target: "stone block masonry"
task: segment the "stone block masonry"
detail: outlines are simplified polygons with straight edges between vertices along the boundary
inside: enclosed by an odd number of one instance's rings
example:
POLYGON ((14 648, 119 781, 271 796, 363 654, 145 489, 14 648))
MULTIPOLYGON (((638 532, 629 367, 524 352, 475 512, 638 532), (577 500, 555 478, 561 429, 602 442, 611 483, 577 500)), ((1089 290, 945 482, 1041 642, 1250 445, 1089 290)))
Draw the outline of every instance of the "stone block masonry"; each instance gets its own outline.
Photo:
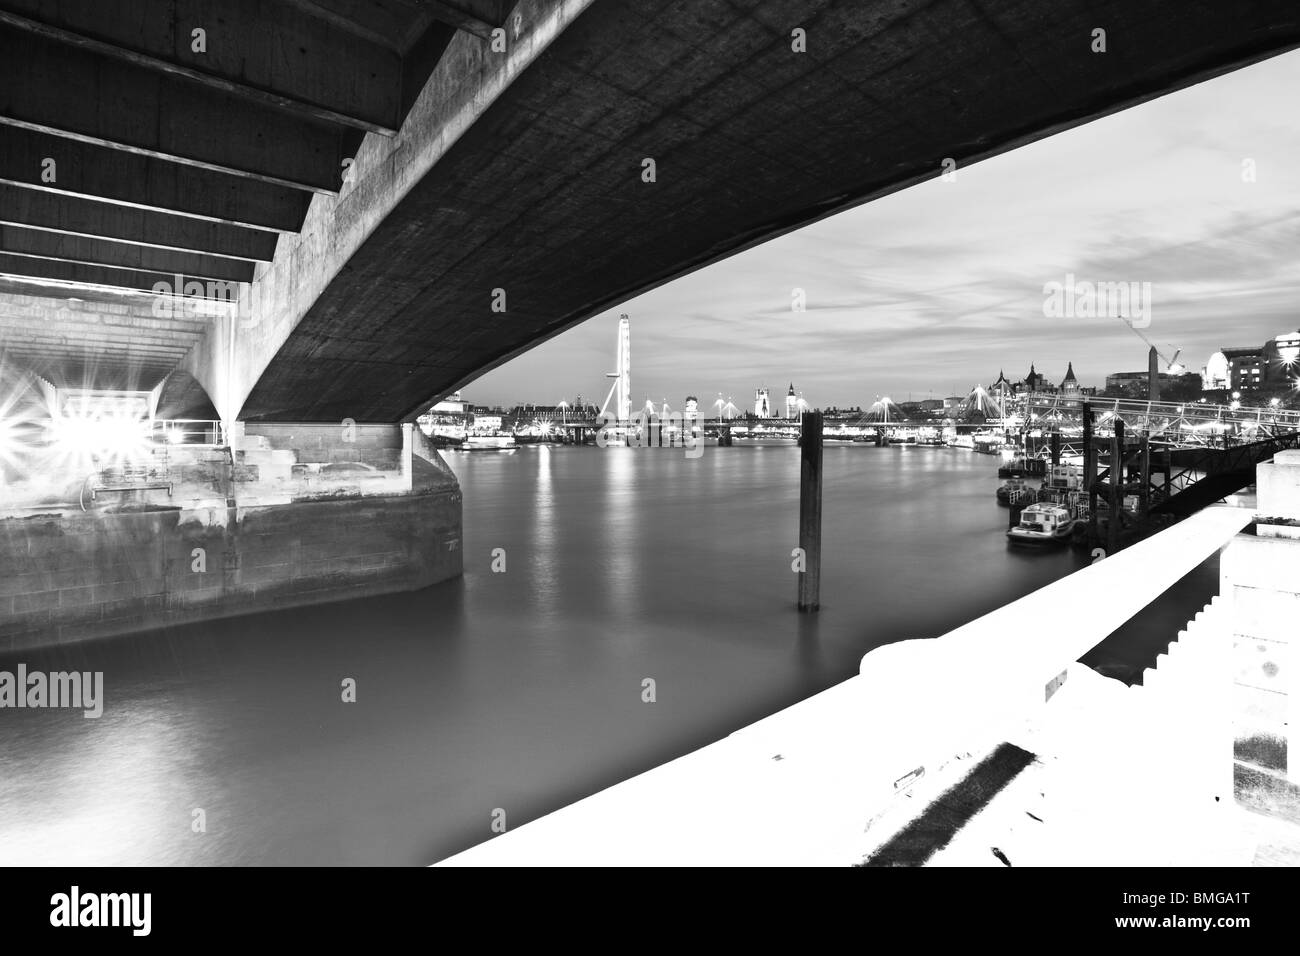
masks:
POLYGON ((461 493, 453 478, 429 468, 416 493, 259 506, 111 513, 66 513, 0 520, 0 652, 79 641, 240 614, 421 588, 461 574, 461 493))

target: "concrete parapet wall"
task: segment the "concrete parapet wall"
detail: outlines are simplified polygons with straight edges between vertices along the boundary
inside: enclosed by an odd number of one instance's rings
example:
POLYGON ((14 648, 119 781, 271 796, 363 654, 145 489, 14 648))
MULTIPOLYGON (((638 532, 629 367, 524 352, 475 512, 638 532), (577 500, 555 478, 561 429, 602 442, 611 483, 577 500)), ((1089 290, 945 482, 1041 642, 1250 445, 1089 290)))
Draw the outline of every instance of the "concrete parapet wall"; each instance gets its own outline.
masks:
POLYGON ((218 501, 205 508, 112 514, 74 513, 0 520, 0 649, 8 650, 65 643, 271 609, 326 602, 425 587, 462 573, 460 488, 443 482, 412 495, 225 508, 218 501))
POLYGON ((398 467, 403 444, 401 426, 397 424, 360 424, 354 423, 312 424, 244 423, 244 454, 256 453, 256 438, 266 439, 264 450, 293 451, 299 463, 362 463, 381 469, 394 469, 398 467))
POLYGON ((1238 780, 1237 799, 1244 804, 1281 815, 1300 823, 1300 798, 1295 763, 1289 756, 1290 713, 1298 690, 1292 659, 1296 631, 1300 628, 1300 541, 1241 535, 1224 553, 1221 563, 1222 593, 1232 601, 1232 657, 1234 752, 1238 780))
POLYGON ((1264 516, 1294 519, 1300 519, 1300 450, 1279 451, 1272 462, 1262 464, 1257 467, 1257 488, 1260 511, 1264 516))
POLYGON ((1239 803, 1300 824, 1300 761, 1291 758, 1290 733, 1300 683, 1293 658, 1300 629, 1300 539, 1300 451, 1283 451, 1270 463, 1258 465, 1258 522, 1255 535, 1239 535, 1225 551, 1221 560, 1222 594, 1231 601, 1233 653, 1232 671, 1235 792, 1239 803))

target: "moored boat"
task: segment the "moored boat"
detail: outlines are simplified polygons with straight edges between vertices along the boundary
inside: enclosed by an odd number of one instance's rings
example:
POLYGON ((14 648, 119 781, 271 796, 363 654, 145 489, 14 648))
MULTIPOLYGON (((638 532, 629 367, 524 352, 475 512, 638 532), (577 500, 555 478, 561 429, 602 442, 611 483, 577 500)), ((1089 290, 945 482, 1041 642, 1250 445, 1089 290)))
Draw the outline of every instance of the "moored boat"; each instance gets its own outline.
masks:
POLYGON ((1036 495, 1036 491, 1026 479, 1017 477, 1009 479, 996 489, 996 497, 999 504, 1010 504, 1013 499, 1018 500, 1022 498, 1033 500, 1036 495))
POLYGON ((1017 456, 1001 465, 998 470, 998 478, 1044 477, 1047 469, 1047 462, 1043 459, 1031 457, 1017 456))
POLYGON ((465 438, 461 445, 462 450, 495 449, 512 448, 516 446, 516 441, 514 435, 470 435, 465 438))
POLYGON ((1083 490, 1083 470, 1081 465, 1072 463, 1063 463, 1048 467, 1042 487, 1044 491, 1062 493, 1079 492, 1083 490))
POLYGON ((1047 503, 1038 503, 1029 506, 1021 512, 1020 523, 1006 532, 1008 543, 1020 545, 1047 545, 1068 542, 1072 536, 1077 519, 1069 508, 1063 505, 1047 503))

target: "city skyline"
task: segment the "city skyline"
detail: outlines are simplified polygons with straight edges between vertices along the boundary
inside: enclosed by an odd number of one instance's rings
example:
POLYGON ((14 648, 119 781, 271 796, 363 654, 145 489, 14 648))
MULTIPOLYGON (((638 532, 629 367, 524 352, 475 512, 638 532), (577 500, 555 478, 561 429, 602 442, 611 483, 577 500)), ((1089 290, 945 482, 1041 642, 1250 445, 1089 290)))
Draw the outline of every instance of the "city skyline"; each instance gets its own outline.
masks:
POLYGON ((1300 86, 1300 55, 1293 52, 956 171, 955 181, 931 180, 780 237, 622 303, 475 380, 462 390, 468 401, 496 405, 604 394, 620 312, 632 316, 632 401, 729 396, 740 406, 751 404, 754 388, 794 383, 812 405, 852 406, 886 395, 898 400, 961 395, 1003 372, 1018 381, 1033 367, 1058 383, 1071 362, 1082 384, 1102 386, 1108 373, 1145 369, 1147 344, 1118 317, 1048 318, 1043 286, 1075 275, 1080 281, 1151 283, 1150 325, 1141 330, 1166 356, 1181 348, 1180 362, 1195 372, 1221 347, 1254 344, 1300 326, 1299 214, 1275 211, 1300 207, 1300 174, 1290 159, 1300 151, 1300 131, 1284 124, 1289 90, 1300 86), (806 312, 790 308, 796 288, 804 290, 806 312))

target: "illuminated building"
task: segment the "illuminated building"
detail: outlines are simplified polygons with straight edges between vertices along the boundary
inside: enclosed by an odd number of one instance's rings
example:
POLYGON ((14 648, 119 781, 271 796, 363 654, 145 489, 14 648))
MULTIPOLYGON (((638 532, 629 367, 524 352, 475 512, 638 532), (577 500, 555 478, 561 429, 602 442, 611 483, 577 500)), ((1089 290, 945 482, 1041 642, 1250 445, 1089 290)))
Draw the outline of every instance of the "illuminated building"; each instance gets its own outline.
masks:
POLYGON ((1073 371, 1072 362, 1068 365, 1067 373, 1060 386, 1060 394, 1064 397, 1079 397, 1081 393, 1081 389, 1078 381, 1073 371))

